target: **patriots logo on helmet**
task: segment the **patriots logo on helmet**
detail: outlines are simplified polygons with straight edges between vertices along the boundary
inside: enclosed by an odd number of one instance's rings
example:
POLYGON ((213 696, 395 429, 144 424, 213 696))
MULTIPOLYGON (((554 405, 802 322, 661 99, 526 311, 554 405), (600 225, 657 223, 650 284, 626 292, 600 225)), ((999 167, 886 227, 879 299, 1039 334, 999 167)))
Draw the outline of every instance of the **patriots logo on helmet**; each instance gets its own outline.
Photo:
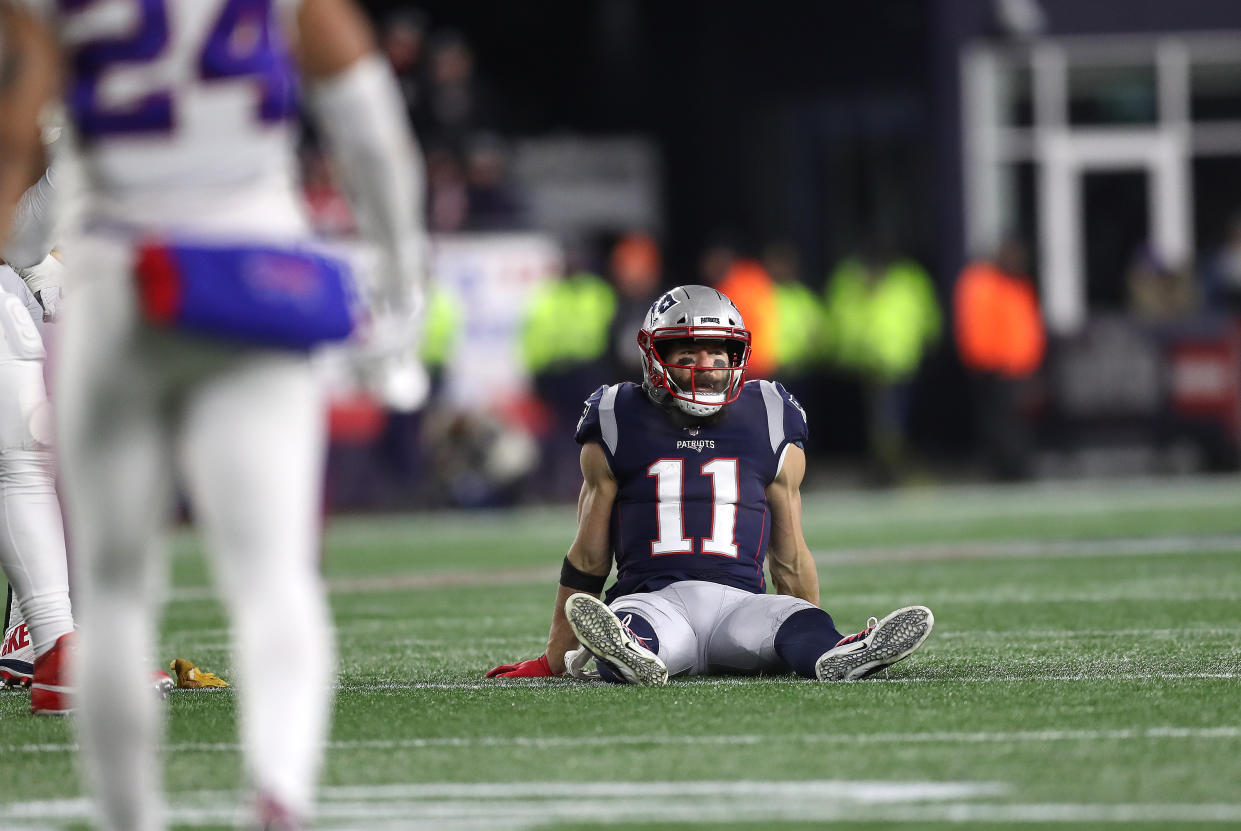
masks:
POLYGON ((653 400, 661 405, 666 401, 692 417, 703 418, 713 415, 740 395, 750 355, 751 336, 734 304, 720 292, 705 286, 690 285, 675 288, 661 296, 651 307, 646 326, 638 332, 637 342, 642 355, 643 385, 653 400), (727 353, 727 359, 712 366, 677 365, 681 378, 670 377, 668 363, 663 350, 687 341, 714 342, 727 353))

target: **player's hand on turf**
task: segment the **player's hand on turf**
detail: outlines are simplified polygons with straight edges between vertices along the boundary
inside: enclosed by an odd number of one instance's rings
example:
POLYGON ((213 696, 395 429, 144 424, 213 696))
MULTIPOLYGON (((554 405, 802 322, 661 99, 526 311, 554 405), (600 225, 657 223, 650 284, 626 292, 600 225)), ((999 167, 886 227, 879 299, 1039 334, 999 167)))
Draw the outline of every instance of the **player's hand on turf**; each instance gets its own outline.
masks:
POLYGON ((551 668, 546 655, 542 655, 538 658, 510 664, 501 665, 494 668, 486 673, 486 678, 553 677, 557 675, 551 668))

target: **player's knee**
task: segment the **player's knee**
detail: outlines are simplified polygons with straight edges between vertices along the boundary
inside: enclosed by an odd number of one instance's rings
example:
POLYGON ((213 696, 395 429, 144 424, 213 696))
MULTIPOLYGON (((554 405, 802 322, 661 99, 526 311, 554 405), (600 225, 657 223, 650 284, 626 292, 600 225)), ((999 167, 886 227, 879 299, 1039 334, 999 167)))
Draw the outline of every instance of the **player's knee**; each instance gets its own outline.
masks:
POLYGON ((52 456, 49 450, 39 449, 0 447, 0 486, 6 494, 22 493, 47 494, 55 494, 55 468, 52 456))

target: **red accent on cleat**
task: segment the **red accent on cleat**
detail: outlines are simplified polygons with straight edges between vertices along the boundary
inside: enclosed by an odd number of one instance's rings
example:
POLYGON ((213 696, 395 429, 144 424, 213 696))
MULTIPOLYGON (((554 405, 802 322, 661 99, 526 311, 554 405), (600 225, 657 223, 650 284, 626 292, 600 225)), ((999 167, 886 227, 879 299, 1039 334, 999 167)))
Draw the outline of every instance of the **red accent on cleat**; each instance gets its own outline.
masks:
POLYGON ((76 648, 76 634, 71 632, 59 637, 52 648, 34 660, 33 680, 31 686, 31 713, 37 715, 64 715, 72 711, 73 707, 72 699, 73 689, 68 685, 69 665, 76 648))
POLYGON ((874 631, 875 625, 868 625, 866 628, 856 633, 843 637, 832 648, 865 639, 874 631))

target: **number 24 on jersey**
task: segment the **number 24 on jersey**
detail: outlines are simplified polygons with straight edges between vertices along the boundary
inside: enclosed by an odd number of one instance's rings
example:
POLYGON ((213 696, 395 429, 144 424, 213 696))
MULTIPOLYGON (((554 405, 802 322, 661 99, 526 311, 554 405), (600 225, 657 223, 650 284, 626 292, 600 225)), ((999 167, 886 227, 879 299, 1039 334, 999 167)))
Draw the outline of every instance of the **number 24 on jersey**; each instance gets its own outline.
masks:
MULTIPOLYGON (((125 100, 104 99, 100 88, 112 74, 166 59, 171 40, 169 0, 128 0, 137 8, 138 24, 120 34, 89 39, 73 46, 71 57, 73 77, 67 100, 83 136, 88 140, 114 136, 170 133, 176 126, 176 105, 172 83, 161 86, 155 82, 125 100)), ((255 116, 262 123, 280 123, 295 113, 295 74, 274 17, 273 0, 226 0, 190 59, 193 63, 194 76, 203 86, 232 81, 254 84, 257 96, 255 116)), ((61 18, 92 12, 102 0, 57 0, 61 18)), ((195 3, 208 3, 212 0, 189 0, 195 3)))

